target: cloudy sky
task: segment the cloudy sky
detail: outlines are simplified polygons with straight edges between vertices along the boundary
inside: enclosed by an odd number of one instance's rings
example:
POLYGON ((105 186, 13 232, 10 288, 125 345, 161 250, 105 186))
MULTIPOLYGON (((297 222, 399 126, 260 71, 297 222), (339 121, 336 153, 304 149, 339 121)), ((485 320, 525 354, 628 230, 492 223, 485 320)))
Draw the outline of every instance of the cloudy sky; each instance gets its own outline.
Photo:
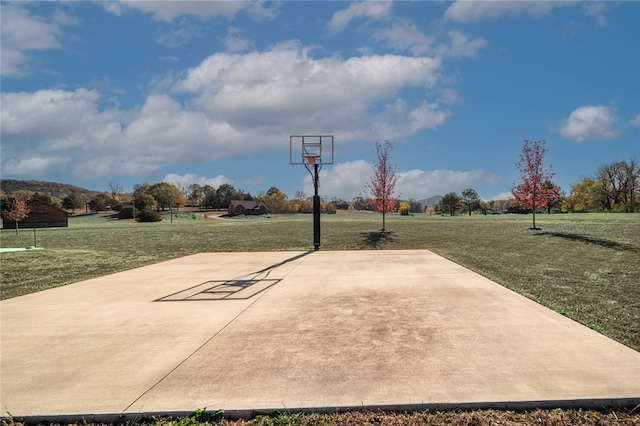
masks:
POLYGON ((334 165, 321 169, 321 196, 349 199, 362 194, 370 175, 376 142, 394 141, 393 157, 400 175, 397 190, 403 198, 422 198, 473 187, 485 199, 504 197, 518 176, 515 166, 524 140, 548 140, 547 163, 554 167, 556 183, 568 192, 572 184, 593 173, 601 165, 640 155, 640 2, 415 1, 395 2, 284 1, 280 2, 158 1, 121 1, 21 2, 1 1, 1 172, 3 178, 46 180, 74 184, 95 190, 108 190, 111 181, 130 191, 135 183, 155 182, 229 184, 255 195, 275 185, 291 197, 299 190, 313 194, 309 173, 301 166, 290 166, 289 136, 297 134, 331 134, 335 142, 334 165))

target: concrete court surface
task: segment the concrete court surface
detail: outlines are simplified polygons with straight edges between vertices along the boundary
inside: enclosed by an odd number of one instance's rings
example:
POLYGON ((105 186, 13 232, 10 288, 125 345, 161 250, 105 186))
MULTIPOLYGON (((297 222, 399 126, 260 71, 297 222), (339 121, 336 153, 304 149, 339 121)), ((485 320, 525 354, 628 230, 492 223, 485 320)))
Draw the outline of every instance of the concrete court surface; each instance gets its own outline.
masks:
POLYGON ((239 413, 260 410, 332 409, 341 407, 426 408, 454 406, 503 407, 627 405, 640 403, 640 354, 427 250, 399 251, 341 251, 198 254, 0 302, 1 316, 1 413, 22 416, 89 415, 186 412, 205 407, 239 413))

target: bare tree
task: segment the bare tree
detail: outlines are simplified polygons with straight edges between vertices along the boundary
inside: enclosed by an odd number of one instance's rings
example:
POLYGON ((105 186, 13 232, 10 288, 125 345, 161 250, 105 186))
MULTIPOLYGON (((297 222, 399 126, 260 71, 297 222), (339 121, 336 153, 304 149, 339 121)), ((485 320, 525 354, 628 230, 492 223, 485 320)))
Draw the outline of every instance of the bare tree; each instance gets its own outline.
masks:
POLYGON ((124 192, 123 186, 119 184, 114 182, 110 182, 109 185, 110 190, 111 198, 114 202, 119 201, 118 196, 124 192))
POLYGON ((624 209, 627 213, 635 210, 636 206, 635 197, 638 190, 638 182, 640 174, 640 168, 635 158, 628 162, 622 161, 602 166, 597 170, 597 179, 600 183, 601 193, 605 210, 611 210, 614 208, 624 209))

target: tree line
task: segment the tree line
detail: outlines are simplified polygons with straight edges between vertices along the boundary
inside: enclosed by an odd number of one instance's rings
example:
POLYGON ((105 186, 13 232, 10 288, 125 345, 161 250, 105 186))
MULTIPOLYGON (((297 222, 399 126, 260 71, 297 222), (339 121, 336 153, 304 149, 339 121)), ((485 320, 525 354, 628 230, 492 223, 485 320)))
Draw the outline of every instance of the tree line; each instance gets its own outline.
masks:
MULTIPOLYGON (((538 211, 587 212, 598 211, 621 212, 640 212, 640 163, 635 159, 602 165, 590 176, 571 186, 569 195, 565 194, 552 180, 553 172, 542 167, 542 158, 546 152, 544 141, 530 143, 526 140, 520 160, 516 165, 521 172, 522 180, 513 186, 510 200, 483 200, 473 188, 466 189, 459 195, 454 192, 446 193, 437 205, 424 206, 414 199, 401 200, 392 193, 398 176, 396 169, 391 162, 391 143, 377 144, 377 161, 371 166, 375 174, 364 189, 369 197, 356 196, 350 202, 340 199, 322 199, 321 207, 322 213, 334 213, 338 210, 361 211, 375 211, 383 213, 383 230, 385 213, 396 212, 405 215, 416 213, 469 214, 479 211, 485 214, 492 212, 534 212, 538 211)), ((279 214, 312 213, 313 209, 312 200, 299 190, 291 200, 275 186, 255 196, 227 183, 215 188, 210 185, 191 184, 180 187, 166 182, 135 184, 133 193, 124 193, 122 186, 116 183, 110 183, 109 191, 98 193, 72 192, 60 200, 43 191, 16 190, 8 197, 4 191, 0 191, 0 199, 9 201, 9 207, 14 209, 14 217, 25 215, 24 203, 32 199, 38 199, 55 206, 68 210, 75 214, 76 210, 106 211, 111 208, 123 218, 161 220, 160 213, 170 208, 193 207, 204 211, 226 209, 232 200, 263 202, 270 213, 279 214)))

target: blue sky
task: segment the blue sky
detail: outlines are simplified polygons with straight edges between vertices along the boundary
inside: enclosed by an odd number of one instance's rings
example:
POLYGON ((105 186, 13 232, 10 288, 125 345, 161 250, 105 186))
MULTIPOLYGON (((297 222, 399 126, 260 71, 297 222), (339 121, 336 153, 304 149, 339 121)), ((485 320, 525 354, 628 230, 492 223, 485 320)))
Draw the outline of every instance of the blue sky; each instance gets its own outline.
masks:
POLYGON ((599 166, 640 155, 640 2, 550 2, 534 1, 392 2, 284 1, 280 2, 139 1, 1 2, 1 162, 3 178, 49 180, 107 191, 112 181, 131 191, 135 183, 230 184, 254 195, 275 185, 291 197, 300 190, 311 196, 313 188, 305 167, 289 165, 289 134, 333 134, 335 139, 335 164, 321 169, 321 196, 348 199, 365 194, 363 188, 370 177, 376 142, 395 141, 393 156, 400 175, 396 191, 404 198, 422 198, 473 187, 485 199, 505 198, 518 175, 515 166, 524 140, 547 140, 547 162, 555 172, 554 181, 568 193, 571 185, 594 173, 599 166))

